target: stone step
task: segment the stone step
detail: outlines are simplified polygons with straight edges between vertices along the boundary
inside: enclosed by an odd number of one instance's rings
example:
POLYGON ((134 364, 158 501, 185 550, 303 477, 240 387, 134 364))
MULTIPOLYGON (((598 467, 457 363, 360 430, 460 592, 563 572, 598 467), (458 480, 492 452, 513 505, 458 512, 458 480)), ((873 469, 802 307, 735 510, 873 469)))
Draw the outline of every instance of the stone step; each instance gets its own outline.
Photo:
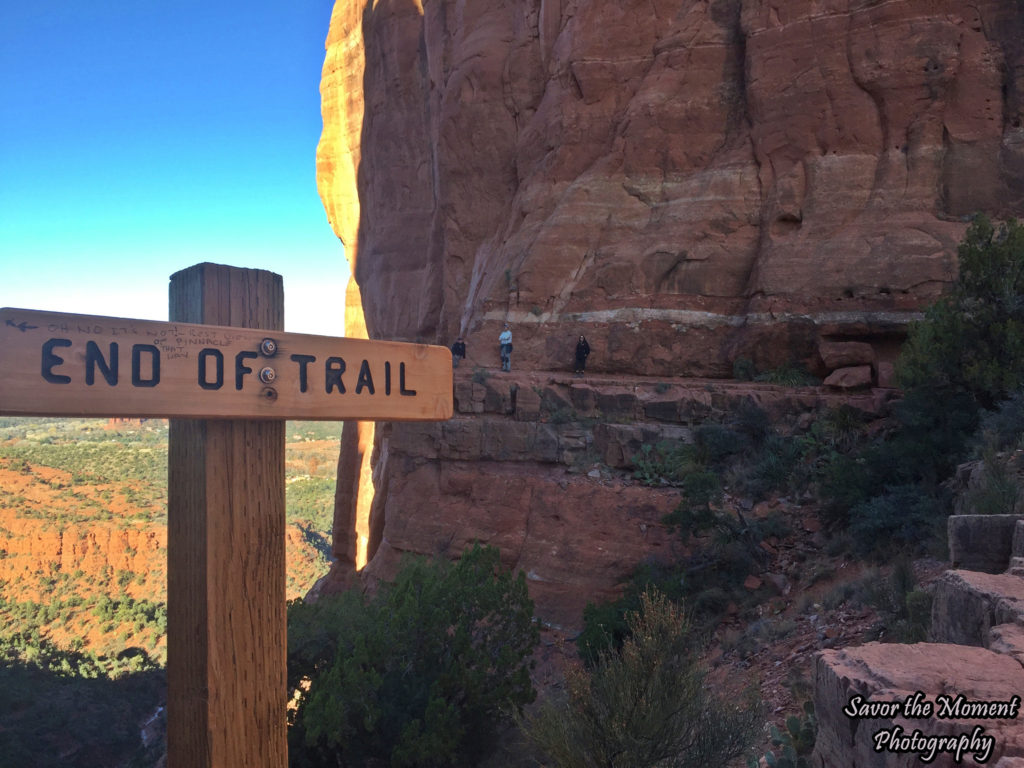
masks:
POLYGON ((1024 520, 1018 520, 1014 529, 1011 550, 1011 556, 1016 557, 1024 557, 1024 520))
POLYGON ((1024 577, 1024 557, 1015 556, 1010 558, 1010 566, 1007 573, 1018 576, 1024 577))
MULTIPOLYGON (((1007 569, 1019 526, 1024 522, 1022 515, 972 515, 952 515, 948 518, 947 531, 951 563, 954 568, 991 573, 1003 573, 1007 569)), ((1024 548, 1024 540, 1019 545, 1024 548)))
POLYGON ((930 636, 933 642, 980 646, 985 645, 990 629, 1001 624, 1016 624, 1024 627, 1024 578, 1010 574, 991 574, 972 571, 947 571, 935 584, 930 636))

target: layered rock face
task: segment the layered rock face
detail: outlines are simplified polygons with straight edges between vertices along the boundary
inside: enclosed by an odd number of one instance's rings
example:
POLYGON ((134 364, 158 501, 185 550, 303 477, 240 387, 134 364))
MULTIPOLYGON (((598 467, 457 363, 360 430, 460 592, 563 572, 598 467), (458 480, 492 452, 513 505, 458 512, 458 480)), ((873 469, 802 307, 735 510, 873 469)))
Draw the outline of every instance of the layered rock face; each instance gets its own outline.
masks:
POLYGON ((320 150, 320 183, 330 219, 350 250, 359 249, 355 267, 370 336, 449 343, 458 333, 496 357, 495 341, 501 322, 512 321, 519 359, 542 369, 565 359, 567 341, 584 332, 599 352, 592 362, 600 371, 665 375, 730 375, 732 359, 745 355, 766 366, 796 358, 814 363, 818 338, 851 335, 882 343, 952 276, 964 217, 980 209, 1001 216, 1024 210, 1024 12, 1015 0, 986 0, 969 6, 956 0, 728 0, 700 1, 488 0, 473 1, 337 0, 323 87, 327 128, 320 150), (354 206, 353 171, 358 168, 358 226, 354 206))
POLYGON ((443 423, 392 424, 380 429, 376 457, 376 495, 370 516, 378 525, 369 543, 375 555, 363 573, 375 578, 391 579, 403 552, 456 554, 476 540, 499 547, 505 565, 525 574, 539 619, 547 625, 570 630, 581 627, 584 605, 612 600, 633 569, 642 562, 674 563, 686 552, 680 538, 661 521, 679 502, 679 490, 671 487, 647 487, 633 480, 633 457, 663 441, 694 442, 693 426, 721 421, 752 400, 779 424, 790 424, 801 415, 844 404, 869 412, 880 406, 877 394, 845 395, 808 387, 799 389, 728 382, 677 382, 594 376, 581 380, 569 374, 514 372, 486 378, 458 370, 455 379, 455 418, 443 423))
MULTIPOLYGON (((318 152, 318 185, 331 223, 344 245, 355 276, 347 300, 353 335, 448 344, 460 333, 467 339, 469 367, 498 367, 497 335, 505 321, 513 326, 514 370, 569 370, 576 338, 585 333, 592 349, 588 371, 639 377, 730 377, 736 360, 747 357, 759 369, 799 360, 822 374, 842 365, 835 386, 853 388, 886 382, 905 326, 954 274, 956 245, 976 209, 998 216, 1024 213, 1024 9, 1017 0, 775 0, 335 0, 322 84, 324 131, 318 152)), ((484 421, 498 445, 530 445, 526 454, 487 453, 483 427, 461 426, 434 439, 471 441, 478 454, 449 455, 405 427, 370 432, 347 425, 340 468, 334 548, 344 564, 379 555, 371 570, 386 575, 399 551, 435 551, 477 537, 503 544, 507 562, 535 569, 535 593, 549 593, 554 617, 571 621, 584 599, 603 596, 645 551, 639 526, 657 518, 662 500, 624 526, 618 554, 598 555, 603 532, 627 502, 613 482, 566 474, 569 468, 542 453, 551 442, 522 442, 527 401, 460 412, 460 421, 484 421), (558 505, 595 511, 595 518, 556 519, 558 505), (567 570, 592 568, 597 575, 583 585, 567 570), (574 556, 552 541, 570 530, 574 556), (372 478, 378 498, 359 494, 372 478), (577 585, 574 604, 560 593, 577 585)), ((683 429, 705 418, 679 410, 664 423, 683 429)), ((598 411, 621 433, 633 423, 598 411)))

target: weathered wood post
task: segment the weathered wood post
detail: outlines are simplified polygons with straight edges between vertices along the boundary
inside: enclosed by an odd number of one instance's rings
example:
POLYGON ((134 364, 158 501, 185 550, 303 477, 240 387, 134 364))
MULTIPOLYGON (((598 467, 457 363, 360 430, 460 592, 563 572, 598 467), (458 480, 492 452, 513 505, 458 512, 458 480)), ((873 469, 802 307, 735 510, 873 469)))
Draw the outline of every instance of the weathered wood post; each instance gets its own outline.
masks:
MULTIPOLYGON (((168 768, 286 767, 287 763, 286 719, 285 506, 284 466, 285 422, 280 420, 170 419, 168 468, 168 768)), ((283 331, 283 285, 281 276, 265 271, 199 263, 170 277, 170 321, 283 331)))

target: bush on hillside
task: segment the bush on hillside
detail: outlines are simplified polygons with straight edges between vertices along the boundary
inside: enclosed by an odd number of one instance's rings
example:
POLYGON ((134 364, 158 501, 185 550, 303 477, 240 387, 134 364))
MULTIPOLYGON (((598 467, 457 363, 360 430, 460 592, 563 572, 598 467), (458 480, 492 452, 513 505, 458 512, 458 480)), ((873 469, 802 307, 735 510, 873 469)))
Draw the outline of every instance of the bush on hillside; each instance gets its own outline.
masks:
POLYGON ((583 613, 584 627, 577 639, 577 648, 581 659, 587 667, 595 666, 604 652, 611 651, 618 652, 630 633, 629 616, 641 610, 643 594, 650 592, 657 592, 676 602, 682 601, 687 594, 685 569, 650 561, 641 564, 635 568, 622 596, 618 600, 601 603, 587 603, 583 613))
POLYGON ((827 514, 854 533, 857 550, 862 554, 886 555, 894 549, 911 553, 921 553, 940 545, 943 537, 934 535, 951 509, 951 496, 943 483, 967 455, 968 443, 978 424, 978 410, 971 396, 964 392, 950 392, 937 400, 930 391, 909 390, 903 399, 894 405, 890 428, 865 445, 852 447, 848 453, 834 453, 820 472, 820 490, 827 514))
POLYGON ((1024 419, 1024 411, 1013 399, 1024 384, 1024 226, 1012 220, 997 227, 980 215, 968 230, 959 247, 959 275, 946 295, 926 310, 925 319, 913 325, 897 365, 897 374, 907 396, 895 406, 892 428, 868 446, 835 457, 823 471, 822 491, 831 513, 858 537, 860 549, 883 553, 896 547, 913 553, 928 545, 930 531, 940 529, 942 520, 951 510, 950 495, 942 484, 967 456, 973 434, 975 446, 983 441, 975 434, 982 416, 982 431, 997 434, 996 443, 1017 442, 1024 419))
POLYGON ((605 651, 592 670, 576 669, 568 674, 568 701, 562 705, 547 701, 523 726, 528 736, 548 755, 555 768, 655 768, 692 768, 728 765, 750 749, 761 727, 761 709, 750 694, 740 703, 705 687, 705 674, 699 660, 700 649, 680 608, 661 595, 644 593, 639 611, 629 615, 630 634, 619 652, 605 651))
POLYGON ((925 319, 913 327, 897 366, 900 382, 906 389, 949 390, 969 392, 983 408, 990 409, 1024 386, 1024 226, 1013 220, 995 227, 985 216, 977 216, 958 248, 958 276, 947 295, 927 309, 925 319))
POLYGON ((474 545, 455 563, 417 559, 405 563, 395 580, 369 601, 356 591, 310 603, 296 602, 289 606, 289 685, 298 701, 290 716, 289 746, 292 766, 450 766, 473 765, 492 748, 496 727, 503 718, 517 712, 535 697, 529 674, 531 653, 539 638, 522 573, 516 577, 501 568, 497 549, 474 545))
POLYGON ((1024 440, 1024 391, 1018 390, 1003 402, 994 410, 983 415, 974 445, 974 455, 981 456, 988 450, 1000 451, 1018 449, 1024 440))

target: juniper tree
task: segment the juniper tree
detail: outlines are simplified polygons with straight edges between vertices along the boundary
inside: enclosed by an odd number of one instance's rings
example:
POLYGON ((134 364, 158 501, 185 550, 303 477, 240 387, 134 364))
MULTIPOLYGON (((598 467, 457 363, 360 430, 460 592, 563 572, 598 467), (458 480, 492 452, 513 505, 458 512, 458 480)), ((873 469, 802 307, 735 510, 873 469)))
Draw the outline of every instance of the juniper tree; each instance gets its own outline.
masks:
POLYGON ((761 726, 761 709, 750 694, 735 701, 719 695, 705 685, 705 674, 700 661, 700 647, 681 608, 660 594, 643 593, 640 610, 629 615, 630 633, 619 652, 605 650, 592 670, 576 669, 567 674, 568 701, 561 706, 549 701, 524 724, 527 734, 548 756, 556 768, 698 768, 727 765, 750 749, 761 726))

